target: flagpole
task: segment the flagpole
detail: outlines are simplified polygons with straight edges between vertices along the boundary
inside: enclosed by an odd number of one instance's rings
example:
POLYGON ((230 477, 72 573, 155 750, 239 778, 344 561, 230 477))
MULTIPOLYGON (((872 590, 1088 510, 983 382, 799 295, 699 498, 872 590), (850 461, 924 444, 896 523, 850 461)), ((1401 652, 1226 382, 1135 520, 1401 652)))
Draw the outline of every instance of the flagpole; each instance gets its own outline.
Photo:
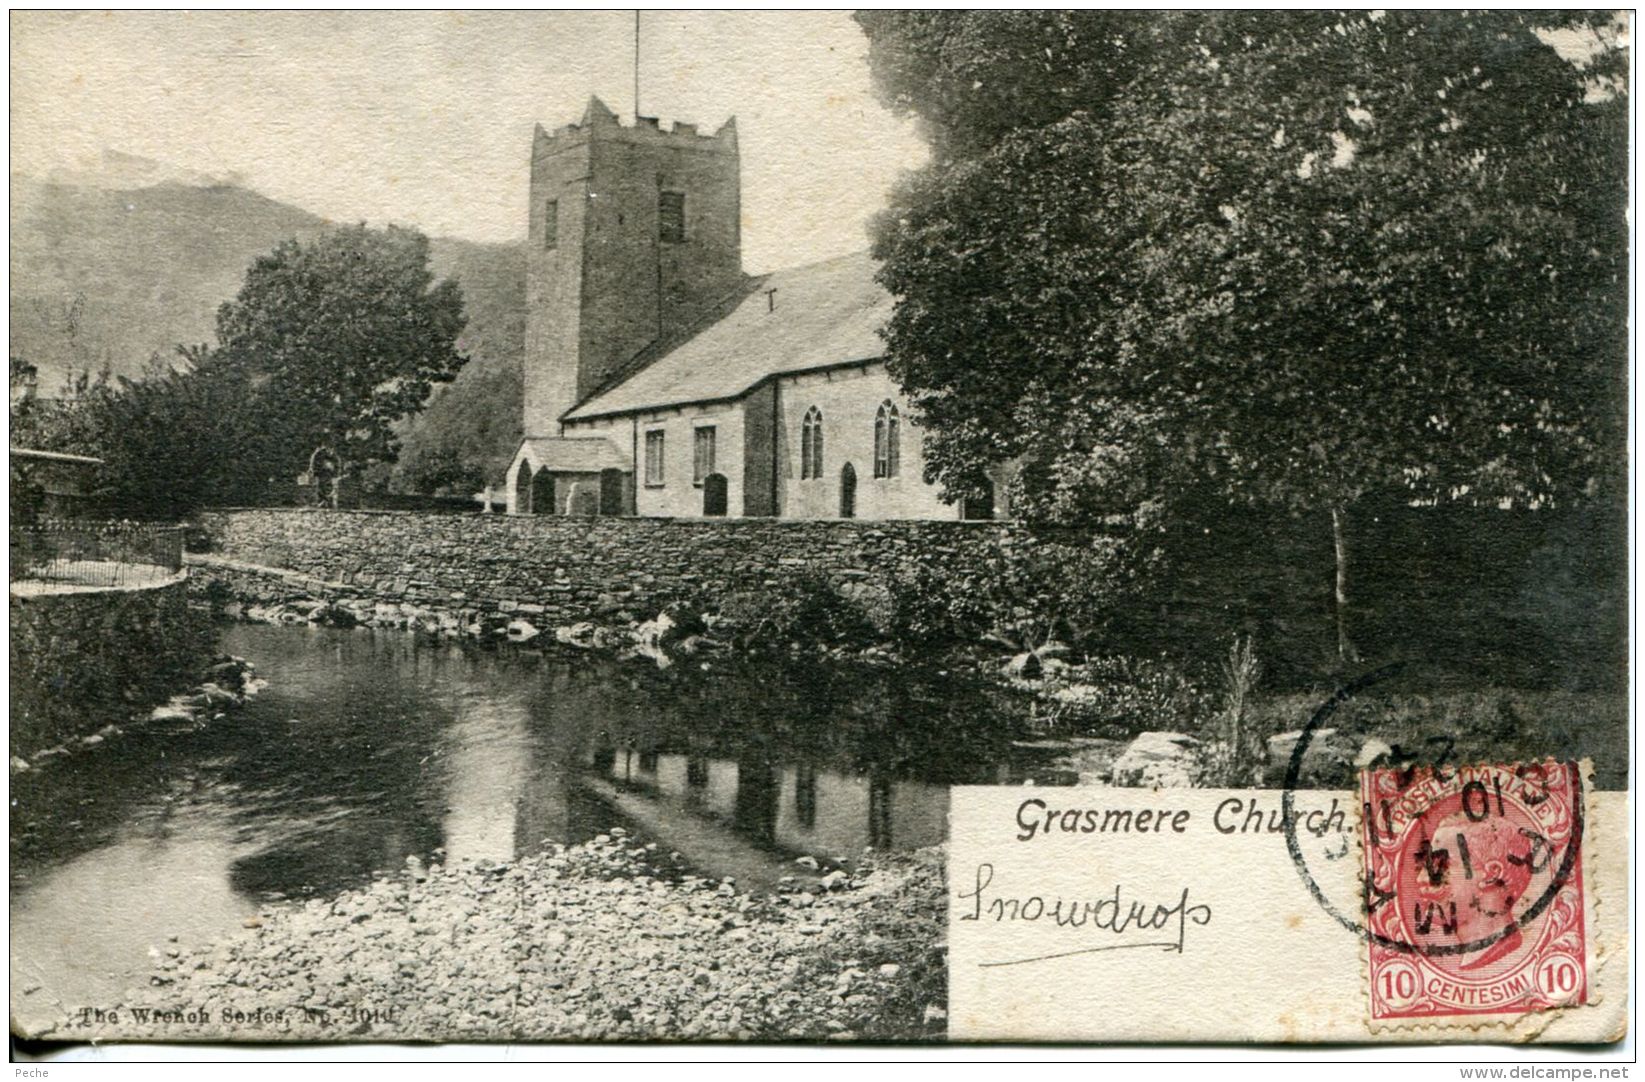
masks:
POLYGON ((635 121, 637 125, 640 114, 640 77, 639 73, 640 57, 640 25, 641 11, 637 8, 634 13, 633 105, 635 121))

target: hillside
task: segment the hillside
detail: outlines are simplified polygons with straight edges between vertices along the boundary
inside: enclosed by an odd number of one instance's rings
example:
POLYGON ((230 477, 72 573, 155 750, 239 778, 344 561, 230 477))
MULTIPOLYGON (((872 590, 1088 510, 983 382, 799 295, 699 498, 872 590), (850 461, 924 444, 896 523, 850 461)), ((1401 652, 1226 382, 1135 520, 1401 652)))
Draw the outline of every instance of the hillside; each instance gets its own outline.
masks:
POLYGON ((178 344, 210 341, 217 307, 236 293, 251 260, 285 238, 311 238, 327 225, 321 218, 237 187, 194 187, 170 183, 126 191, 12 178, 11 351, 40 367, 42 391, 50 394, 70 370, 109 368, 117 375, 137 375, 152 353, 170 359, 178 344))
POLYGON ((471 360, 450 384, 436 389, 425 409, 402 425, 402 452, 390 482, 396 490, 427 492, 449 488, 453 494, 468 495, 488 483, 499 484, 522 435, 523 357, 525 330, 525 257, 520 246, 483 244, 446 238, 432 238, 432 261, 438 275, 453 277, 462 285, 468 322, 460 344, 471 360))
MULTIPOLYGON (((115 187, 90 176, 41 180, 12 176, 11 353, 39 366, 41 392, 51 395, 71 372, 107 368, 116 375, 138 376, 152 355, 171 360, 179 344, 212 341, 216 308, 238 291, 249 263, 287 238, 310 239, 329 225, 313 214, 228 183, 184 183, 170 178, 142 187, 115 187)), ((402 461, 394 472, 395 487, 410 488, 500 474, 518 439, 525 272, 519 248, 432 237, 435 273, 459 278, 470 321, 462 342, 471 362, 451 385, 438 390, 423 414, 404 426, 402 461)), ((114 183, 136 180, 128 167, 114 183)))

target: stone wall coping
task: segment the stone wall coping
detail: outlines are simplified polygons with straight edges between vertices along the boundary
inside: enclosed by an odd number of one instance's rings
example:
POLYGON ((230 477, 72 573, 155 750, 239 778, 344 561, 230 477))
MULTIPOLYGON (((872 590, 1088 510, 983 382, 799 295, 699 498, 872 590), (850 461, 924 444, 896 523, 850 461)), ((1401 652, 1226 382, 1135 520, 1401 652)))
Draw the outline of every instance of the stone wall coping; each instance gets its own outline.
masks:
POLYGON ((344 589, 348 584, 307 574, 301 572, 208 553, 184 553, 184 560, 187 565, 208 568, 216 568, 278 578, 296 585, 326 589, 344 589))
POLYGON ((34 601, 47 598, 82 597, 97 595, 133 594, 176 586, 188 580, 187 567, 163 576, 140 582, 120 584, 83 584, 26 579, 9 582, 9 597, 15 601, 34 601))
POLYGON ((841 528, 846 530, 956 528, 978 531, 1019 529, 1021 525, 1011 520, 851 519, 811 519, 764 517, 626 516, 516 515, 476 512, 448 512, 421 510, 375 509, 223 507, 202 509, 200 515, 253 513, 288 516, 379 516, 408 518, 467 519, 524 523, 588 525, 645 523, 651 525, 713 530, 768 528, 841 528))
POLYGON ((487 518, 520 517, 524 516, 509 516, 499 513, 488 514, 479 510, 391 509, 298 507, 224 506, 201 508, 195 515, 259 513, 315 515, 427 516, 443 518, 459 518, 464 517, 487 518))

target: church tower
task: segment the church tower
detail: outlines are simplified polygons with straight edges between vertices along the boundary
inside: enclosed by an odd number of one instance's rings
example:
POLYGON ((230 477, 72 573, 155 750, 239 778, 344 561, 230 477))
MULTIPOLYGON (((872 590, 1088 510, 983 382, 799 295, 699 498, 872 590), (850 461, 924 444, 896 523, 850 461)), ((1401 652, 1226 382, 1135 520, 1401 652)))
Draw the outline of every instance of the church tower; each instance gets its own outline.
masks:
POLYGON ((693 124, 676 123, 664 131, 655 118, 641 117, 627 127, 597 98, 591 99, 580 124, 563 126, 551 135, 537 127, 532 148, 527 273, 527 315, 524 367, 524 429, 526 437, 558 437, 560 416, 607 381, 643 348, 688 326, 741 281, 739 157, 734 119, 711 135, 700 135, 693 124))

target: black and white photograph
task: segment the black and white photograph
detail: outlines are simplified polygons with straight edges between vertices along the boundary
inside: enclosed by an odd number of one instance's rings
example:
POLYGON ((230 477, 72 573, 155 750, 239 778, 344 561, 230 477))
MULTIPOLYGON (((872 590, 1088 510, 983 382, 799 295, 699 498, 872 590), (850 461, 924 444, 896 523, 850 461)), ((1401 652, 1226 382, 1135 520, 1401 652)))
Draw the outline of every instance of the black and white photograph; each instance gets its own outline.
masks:
POLYGON ((92 1042, 708 1042, 810 1049, 986 1042, 1551 1042, 1619 1051, 1631 1037, 1631 12, 1566 10, 667 10, 511 11, 13 11, 10 16, 9 1003, 14 1059, 69 1055, 92 1042), (1050 1000, 1060 985, 1100 988, 1137 1008, 1112 1019, 1050 1000))

